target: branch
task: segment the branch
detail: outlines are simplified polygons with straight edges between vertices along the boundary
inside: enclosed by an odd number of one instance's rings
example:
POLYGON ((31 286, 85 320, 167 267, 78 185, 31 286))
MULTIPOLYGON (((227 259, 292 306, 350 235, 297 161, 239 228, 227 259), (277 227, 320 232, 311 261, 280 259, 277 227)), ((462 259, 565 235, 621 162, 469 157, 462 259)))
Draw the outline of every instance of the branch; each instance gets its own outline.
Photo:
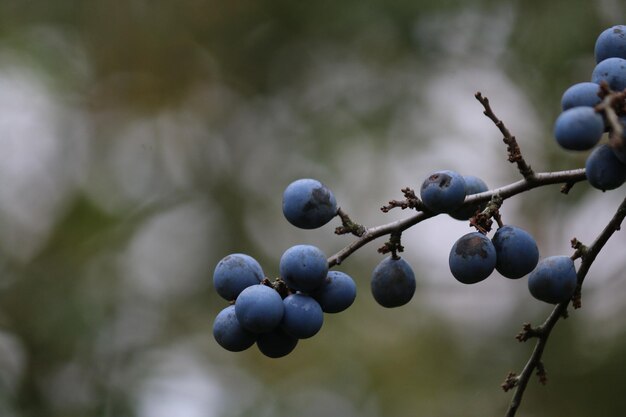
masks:
MULTIPOLYGON (((529 336, 538 338, 530 357, 519 376, 510 372, 502 388, 506 391, 516 388, 505 417, 514 417, 521 403, 527 384, 536 368, 540 373, 540 377, 545 382, 545 373, 541 359, 550 334, 552 330, 560 318, 565 316, 570 299, 555 306, 550 315, 542 325, 532 330, 529 336)), ((618 208, 615 214, 603 230, 597 237, 591 246, 587 247, 581 256, 582 262, 577 272, 578 286, 581 286, 594 260, 612 235, 619 230, 622 222, 626 216, 626 197, 618 208)), ((526 323, 523 330, 530 331, 530 327, 526 323)), ((528 337, 520 337, 520 341, 526 340, 528 337)))
POLYGON ((516 139, 500 119, 494 113, 489 103, 489 99, 485 97, 479 92, 476 92, 475 97, 483 106, 485 110, 484 110, 483 114, 493 121, 493 122, 503 135, 503 142, 507 145, 508 157, 509 162, 516 163, 519 171, 526 180, 532 180, 535 174, 530 166, 526 162, 522 156, 521 151, 516 139))
POLYGON ((625 105, 624 103, 626 98, 626 90, 619 92, 612 92, 605 80, 600 84, 601 90, 600 96, 603 98, 599 104, 595 106, 596 111, 602 112, 609 127, 609 142, 610 146, 616 149, 622 149, 624 145, 623 136, 623 129, 619 119, 618 113, 623 113, 625 105))
MULTIPOLYGON (((582 181, 586 179, 584 167, 580 169, 534 174, 531 179, 525 179, 502 187, 477 194, 467 196, 462 206, 472 205, 481 202, 489 200, 496 194, 503 200, 531 189, 552 184, 569 183, 574 183, 582 181)), ((371 228, 362 228, 363 234, 356 240, 335 254, 328 258, 329 268, 340 264, 353 253, 366 244, 380 237, 388 234, 401 232, 415 225, 420 222, 436 215, 434 213, 424 210, 404 219, 371 228)))

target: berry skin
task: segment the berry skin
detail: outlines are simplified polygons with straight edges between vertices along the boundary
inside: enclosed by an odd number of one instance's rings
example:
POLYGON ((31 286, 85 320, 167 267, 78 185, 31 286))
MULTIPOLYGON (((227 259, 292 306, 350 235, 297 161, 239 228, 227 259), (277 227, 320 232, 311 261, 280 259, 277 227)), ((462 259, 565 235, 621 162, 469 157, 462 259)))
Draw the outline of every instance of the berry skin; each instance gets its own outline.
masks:
POLYGON ((371 282, 371 289, 374 299, 382 306, 388 308, 398 307, 408 303, 413 297, 416 287, 416 282, 413 270, 410 266, 404 259, 400 258, 395 259, 390 256, 380 262, 373 271, 371 282))
POLYGON ((230 305, 221 311, 216 317, 213 326, 213 335, 218 344, 228 351, 235 352, 239 352, 247 349, 255 343, 256 339, 256 335, 242 327, 236 317, 234 305, 230 305))
POLYGON ((285 217, 291 224, 299 228, 306 229, 313 229, 321 227, 330 221, 337 213, 337 205, 336 200, 331 190, 319 181, 312 179, 299 179, 288 185, 283 194, 282 210, 285 217))
POLYGON ((538 262, 539 256, 538 248, 534 238, 527 232, 519 227, 506 225, 498 229, 492 239, 492 242, 496 251, 496 270, 505 277, 513 279, 517 279, 522 277, 534 270, 538 262))
POLYGON ((296 245, 286 250, 283 254, 280 260, 279 267, 280 275, 289 288, 297 291, 308 292, 312 291, 321 286, 328 273, 328 265, 326 257, 322 251, 315 246, 307 245, 296 245))
POLYGON ((564 111, 558 117, 555 122, 554 133, 557 143, 565 149, 572 150, 586 150, 590 149, 596 145, 600 139, 604 131, 604 123, 601 115, 595 111, 590 107, 575 107, 564 111))
POLYGON ((278 358, 283 357, 292 352, 295 348, 298 342, 298 339, 286 333, 283 329, 279 327, 269 332, 258 335, 257 342, 258 349, 266 356, 272 358, 278 358))
POLYGON ((598 84, 590 82, 582 82, 570 86, 563 94, 561 100, 561 106, 563 111, 576 107, 593 107, 601 102, 601 98, 597 95, 600 89, 598 84))
POLYGON ((258 284, 263 280, 265 276, 259 263, 254 258, 245 254, 237 253, 226 256, 218 262, 214 270, 213 279, 214 286, 217 292, 220 296, 228 301, 233 301, 246 288, 252 285, 258 284))
POLYGON ((569 300, 573 295, 577 285, 577 276, 573 260, 566 256, 554 256, 545 258, 539 262, 535 270, 530 273, 528 280, 528 285, 531 295, 535 298, 546 303, 555 304, 569 300))
POLYGON ((353 279, 348 275, 339 271, 329 271, 327 277, 319 288, 311 294, 318 302, 325 313, 337 313, 343 311, 352 305, 356 297, 357 288, 353 279))
POLYGON ((460 282, 466 284, 471 284, 479 282, 487 278, 494 271, 496 264, 496 252, 493 243, 484 235, 478 232, 472 232, 463 236, 457 240, 450 251, 449 260, 449 265, 452 275, 460 282))
POLYGON ((626 59, 614 57, 608 58, 598 63, 592 73, 592 82, 599 84, 602 81, 606 81, 611 89, 615 91, 623 91, 626 87, 626 59))
MULTIPOLYGON (((464 175, 463 177, 465 184, 465 195, 467 196, 480 193, 488 190, 486 183, 481 179, 477 177, 469 175, 464 175)), ((450 216, 458 220, 468 220, 475 215, 477 211, 481 211, 485 208, 487 203, 481 203, 467 207, 462 207, 455 210, 450 213, 450 216)))
POLYGON ((284 305, 284 313, 281 325, 284 331, 288 334, 299 339, 303 339, 311 337, 317 333, 321 328, 323 323, 323 312, 318 302, 310 296, 299 293, 288 295, 283 301, 284 305))
POLYGON ((454 171, 447 170, 443 170, 432 173, 429 177, 425 179, 421 187, 420 195, 423 202, 428 209, 436 213, 448 213, 458 208, 463 202, 465 198, 465 182, 462 176, 454 171))
POLYGON ((603 191, 615 189, 621 186, 626 180, 626 165, 620 162, 612 148, 605 144, 598 147, 588 156, 585 164, 587 179, 592 186, 603 191))
POLYGON ((617 25, 603 31, 597 38, 594 53, 595 51, 596 64, 608 58, 617 57, 626 59, 626 26, 622 25, 617 25))
POLYGON ((261 333, 271 331, 279 325, 282 319, 284 312, 283 300, 276 290, 262 284, 257 284, 244 289, 235 301, 235 312, 238 320, 242 327, 254 333, 261 333))

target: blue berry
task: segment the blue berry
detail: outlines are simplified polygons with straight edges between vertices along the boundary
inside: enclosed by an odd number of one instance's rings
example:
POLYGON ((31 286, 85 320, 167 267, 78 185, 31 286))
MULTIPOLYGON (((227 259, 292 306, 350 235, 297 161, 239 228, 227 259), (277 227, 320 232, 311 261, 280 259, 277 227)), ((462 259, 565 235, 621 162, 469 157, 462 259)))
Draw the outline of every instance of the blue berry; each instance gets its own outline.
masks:
POLYGON ((537 245, 534 238, 527 232, 519 227, 507 225, 498 229, 492 239, 492 242, 496 251, 496 270, 505 277, 513 279, 521 278, 532 271, 536 267, 539 257, 539 253, 537 245))
POLYGON ((257 340, 257 348, 266 356, 272 358, 278 358, 283 357, 292 352, 295 348, 298 342, 298 339, 286 333, 281 327, 278 328, 266 333, 259 334, 257 340))
POLYGON ((356 297, 357 288, 353 279, 348 275, 339 271, 329 271, 327 277, 319 288, 311 294, 318 302, 325 313, 337 313, 343 311, 352 305, 356 297))
POLYGON ((554 133, 556 140, 561 147, 570 150, 588 150, 595 146, 599 141, 604 131, 604 124, 602 116, 590 107, 575 107, 564 111, 558 117, 555 122, 554 133))
POLYGON ((577 285, 577 276, 574 263, 572 259, 566 256, 554 256, 545 258, 539 262, 535 270, 529 275, 528 282, 529 291, 534 298, 548 303, 555 304, 569 300, 573 295, 577 285))
POLYGON ((616 154, 609 145, 603 144, 595 149, 587 158, 585 166, 587 179, 592 186, 603 191, 615 189, 621 186, 626 180, 626 165, 621 162, 616 154))
POLYGON ((311 337, 317 333, 321 328, 323 323, 323 312, 318 302, 310 296, 299 293, 288 295, 283 301, 284 305, 284 313, 281 325, 284 331, 290 335, 299 339, 303 339, 311 337))
POLYGON ((322 251, 315 246, 307 245, 296 245, 286 250, 283 254, 280 260, 279 267, 280 275, 290 289, 305 292, 309 292, 314 290, 321 286, 328 273, 328 265, 326 257, 322 251))
POLYGON ((611 89, 615 91, 623 91, 626 87, 626 59, 613 57, 604 60, 597 64, 592 73, 592 77, 591 81, 598 84, 602 81, 606 81, 611 89))
POLYGON ((283 300, 276 290, 263 284, 259 284, 248 287, 242 291, 235 301, 235 310, 236 316, 241 326, 250 331, 256 333, 268 332, 277 327, 281 322, 284 312, 283 300))
POLYGON ((590 82, 582 82, 570 86, 563 94, 561 100, 561 106, 563 111, 576 107, 593 107, 600 103, 601 99, 598 95, 600 89, 598 84, 590 82))
POLYGON ((428 209, 436 213, 448 213, 460 207, 465 198, 465 182, 462 176, 454 171, 447 170, 443 170, 432 173, 424 181, 421 187, 420 195, 423 202, 428 209))
POLYGON ((416 282, 414 273, 411 267, 404 259, 400 258, 395 259, 390 256, 380 262, 373 271, 371 282, 371 289, 374 299, 382 306, 388 308, 399 307, 409 302, 413 297, 416 287, 416 282))
POLYGON ((242 327, 236 317, 234 305, 230 305, 221 311, 216 317, 213 326, 213 335, 218 344, 228 351, 237 352, 245 350, 254 344, 256 340, 256 335, 242 327))
POLYGON ((460 283, 471 284, 479 282, 487 278, 493 271, 496 265, 496 252, 491 240, 484 235, 478 232, 472 232, 463 236, 456 241, 451 250, 449 256, 449 266, 452 274, 460 283))
POLYGON ((597 38, 595 46, 595 54, 596 62, 598 63, 608 58, 617 57, 626 59, 626 26, 622 25, 617 25, 603 31, 597 38))
POLYGON ((329 222, 337 213, 337 205, 336 200, 331 190, 319 181, 312 179, 299 179, 288 185, 283 194, 283 200, 282 207, 285 218, 292 224, 297 227, 304 229, 314 229, 322 226, 329 222))
POLYGON ((226 256, 216 264, 213 276, 214 287, 219 295, 228 301, 235 300, 240 293, 246 288, 252 285, 259 284, 264 278, 264 273, 259 263, 249 255, 237 253, 226 256))
MULTIPOLYGON (((465 195, 467 196, 484 192, 489 190, 485 182, 481 179, 477 177, 469 175, 464 175, 463 177, 465 184, 465 195)), ((475 215, 477 211, 481 211, 485 208, 487 203, 485 202, 476 204, 466 207, 462 207, 450 212, 450 216, 458 220, 468 220, 475 215)))

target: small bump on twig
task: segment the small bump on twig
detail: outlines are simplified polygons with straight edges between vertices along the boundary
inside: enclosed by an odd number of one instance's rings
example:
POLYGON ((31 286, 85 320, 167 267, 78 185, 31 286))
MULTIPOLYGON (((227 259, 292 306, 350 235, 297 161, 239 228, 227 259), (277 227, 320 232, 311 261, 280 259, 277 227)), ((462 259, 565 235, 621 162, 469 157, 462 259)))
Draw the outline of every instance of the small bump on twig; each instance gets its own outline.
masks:
POLYGON ((339 235, 348 234, 352 234, 358 237, 364 236, 366 229, 363 225, 353 222, 347 213, 340 208, 339 207, 337 214, 340 218, 342 222, 342 226, 335 228, 335 234, 339 235))
POLYGON ((476 214, 474 217, 470 218, 470 226, 474 227, 481 233, 486 234, 490 231, 493 224, 492 218, 494 218, 500 228, 503 225, 499 211, 499 210, 503 203, 503 199, 497 194, 494 194, 491 199, 483 211, 476 214))
POLYGON ((542 334, 542 327, 537 328, 533 328, 530 323, 524 323, 521 331, 514 337, 520 342, 524 342, 534 337, 540 337, 542 334))
POLYGON ((576 250, 575 251, 573 255, 571 257, 572 260, 574 260, 585 257, 588 250, 587 246, 586 246, 576 238, 574 237, 571 241, 571 247, 576 250))
POLYGON ((560 192, 566 195, 569 193, 576 183, 574 182, 567 182, 561 186, 560 192))
POLYGON ((404 248, 401 243, 401 232, 392 232, 390 235, 390 240, 377 250, 379 253, 384 254, 391 253, 392 259, 399 259, 398 252, 403 252, 404 248))
POLYGON ((539 361, 536 365, 536 375, 538 376, 539 380, 542 385, 546 385, 548 378, 547 380, 547 375, 543 362, 539 361))
POLYGON ((507 392, 517 386, 519 381, 519 377, 517 376, 515 372, 509 372, 506 377, 504 382, 501 384, 501 388, 506 392, 507 392))

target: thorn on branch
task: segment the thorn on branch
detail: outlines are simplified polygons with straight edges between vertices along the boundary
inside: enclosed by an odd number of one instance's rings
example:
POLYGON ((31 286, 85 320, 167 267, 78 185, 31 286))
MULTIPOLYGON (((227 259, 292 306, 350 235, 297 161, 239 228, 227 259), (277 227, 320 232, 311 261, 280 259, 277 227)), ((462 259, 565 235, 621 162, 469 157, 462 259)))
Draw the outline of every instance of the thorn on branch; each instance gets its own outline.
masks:
POLYGON ((342 222, 342 226, 335 228, 335 234, 339 235, 348 234, 352 234, 358 237, 364 236, 366 229, 363 225, 353 222, 349 216, 340 207, 336 213, 340 218, 342 222))
POLYGON ((561 188, 560 192, 566 195, 567 195, 576 183, 574 182, 567 182, 561 186, 561 188))
POLYGON ((506 392, 507 392, 517 386, 517 385, 519 381, 519 377, 513 372, 509 372, 505 379, 505 381, 501 384, 501 388, 506 392))
POLYGON ((534 172, 530 166, 524 159, 516 139, 500 119, 496 116, 491 107, 488 98, 483 96, 480 92, 476 92, 475 97, 483 106, 484 108, 483 114, 489 118, 493 122, 503 135, 503 142, 507 145, 508 161, 516 164, 519 172, 527 181, 531 181, 535 179, 535 175, 534 172))

